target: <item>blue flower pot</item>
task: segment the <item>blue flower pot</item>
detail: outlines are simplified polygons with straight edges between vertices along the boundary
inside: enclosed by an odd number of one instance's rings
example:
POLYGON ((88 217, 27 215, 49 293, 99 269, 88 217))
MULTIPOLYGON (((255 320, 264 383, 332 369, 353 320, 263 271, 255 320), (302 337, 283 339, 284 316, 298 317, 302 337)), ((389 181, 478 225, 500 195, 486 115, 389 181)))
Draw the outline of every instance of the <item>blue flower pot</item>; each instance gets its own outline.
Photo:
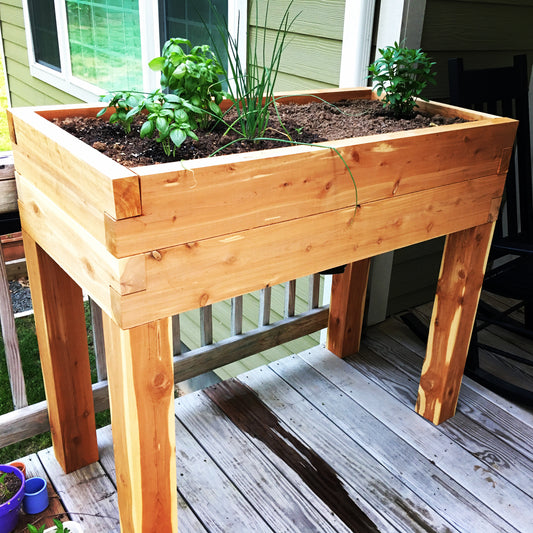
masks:
POLYGON ((24 475, 22 473, 18 468, 7 465, 0 465, 0 472, 14 473, 22 482, 21 486, 15 495, 8 501, 0 505, 0 533, 11 533, 17 525, 19 518, 19 513, 23 498, 24 493, 25 481, 24 475))
POLYGON ((24 492, 23 507, 24 511, 28 514, 36 514, 42 512, 48 507, 49 503, 47 487, 47 483, 46 480, 40 477, 34 477, 26 480, 24 492))

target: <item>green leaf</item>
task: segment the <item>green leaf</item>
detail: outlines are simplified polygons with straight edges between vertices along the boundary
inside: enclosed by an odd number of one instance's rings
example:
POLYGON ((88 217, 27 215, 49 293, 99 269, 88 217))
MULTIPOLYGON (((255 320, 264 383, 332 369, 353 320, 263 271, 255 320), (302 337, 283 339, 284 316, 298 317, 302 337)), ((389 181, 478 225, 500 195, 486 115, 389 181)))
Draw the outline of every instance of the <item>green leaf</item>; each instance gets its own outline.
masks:
POLYGON ((210 111, 214 114, 218 116, 222 116, 222 112, 220 108, 216 103, 211 100, 209 100, 208 103, 208 107, 210 111))
POLYGON ((148 63, 149 68, 155 71, 159 71, 163 70, 165 63, 165 58, 163 57, 157 57, 153 59, 148 63))
POLYGON ((170 127, 167 120, 163 117, 159 116, 156 120, 156 127, 162 136, 167 136, 169 132, 170 127))
POLYGON ((97 113, 96 117, 100 117, 104 115, 108 108, 106 107, 102 109, 97 113))
POLYGON ((140 138, 142 139, 146 137, 151 137, 154 131, 155 127, 153 122, 151 121, 146 121, 142 126, 140 130, 140 138))
POLYGON ((172 141, 175 145, 177 147, 181 146, 185 140, 187 136, 185 132, 181 129, 180 128, 176 128, 171 130, 170 137, 172 141))

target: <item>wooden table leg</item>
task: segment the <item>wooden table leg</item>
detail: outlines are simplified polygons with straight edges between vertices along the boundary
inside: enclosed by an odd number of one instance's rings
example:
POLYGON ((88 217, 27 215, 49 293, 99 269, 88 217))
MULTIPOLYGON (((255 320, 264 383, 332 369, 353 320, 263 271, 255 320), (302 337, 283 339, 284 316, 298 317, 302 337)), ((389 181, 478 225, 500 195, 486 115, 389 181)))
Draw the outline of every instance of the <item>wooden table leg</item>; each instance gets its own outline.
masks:
POLYGON ((174 382, 172 348, 172 323, 169 317, 127 330, 121 329, 103 312, 103 319, 110 398, 119 509, 122 530, 131 533, 153 531, 175 533, 177 529, 177 493, 174 410, 174 382))
POLYGON ((470 340, 472 332, 495 223, 488 223, 483 225, 448 235, 443 255, 430 326, 426 357, 423 365, 416 407, 417 412, 435 424, 439 424, 454 415, 456 407, 470 340))
POLYGON ((55 456, 65 472, 70 472, 99 460, 96 436, 94 409, 83 297, 80 287, 48 255, 28 234, 24 234, 24 242, 43 376, 48 406, 48 410, 55 456))
POLYGON ((347 265, 343 274, 333 274, 328 328, 327 349, 340 357, 345 357, 359 351, 363 321, 366 293, 370 264, 370 257, 347 265))

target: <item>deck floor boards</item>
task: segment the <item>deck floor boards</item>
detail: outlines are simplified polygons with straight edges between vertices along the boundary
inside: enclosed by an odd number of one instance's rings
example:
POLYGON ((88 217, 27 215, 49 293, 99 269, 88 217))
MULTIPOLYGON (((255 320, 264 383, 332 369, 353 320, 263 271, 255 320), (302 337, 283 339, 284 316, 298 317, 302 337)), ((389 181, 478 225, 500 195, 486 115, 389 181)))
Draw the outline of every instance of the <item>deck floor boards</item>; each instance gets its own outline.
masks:
MULTIPOLYGON (((504 399, 465 377, 456 416, 437 427, 414 413, 414 407, 424 351, 423 343, 395 316, 367 331, 359 354, 340 360, 320 346, 269 364, 204 390, 178 398, 175 404, 180 532, 260 532, 433 531, 474 533, 505 532, 533 533, 533 412, 504 399)), ((112 532, 119 530, 111 428, 98 429, 100 461, 68 476, 61 471, 50 448, 28 457, 31 472, 47 476, 63 507, 89 531, 112 532)), ((533 343, 501 336, 492 328, 489 334, 498 336, 498 343, 516 342, 526 353, 533 353, 533 343)), ((424 317, 427 309, 417 311, 424 317)))

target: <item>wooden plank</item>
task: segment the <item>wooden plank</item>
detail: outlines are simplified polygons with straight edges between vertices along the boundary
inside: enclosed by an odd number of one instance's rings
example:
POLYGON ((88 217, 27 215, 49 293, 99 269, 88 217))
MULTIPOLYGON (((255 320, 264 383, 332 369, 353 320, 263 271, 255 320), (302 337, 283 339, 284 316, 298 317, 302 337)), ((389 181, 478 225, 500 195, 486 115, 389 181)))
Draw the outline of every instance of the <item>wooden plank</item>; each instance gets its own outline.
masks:
POLYGON ((231 328, 230 326, 231 336, 232 336, 241 334, 243 330, 243 295, 237 296, 231 299, 231 328))
POLYGON ((66 472, 70 472, 97 460, 98 456, 86 327, 82 291, 64 271, 33 240, 30 236, 24 233, 24 240, 30 278, 32 299, 35 315, 35 323, 48 406, 48 410, 54 449, 57 459, 66 472))
POLYGON ((26 390, 15 323, 8 280, 1 243, 0 244, 0 320, 2 336, 13 404, 15 409, 19 409, 28 405, 26 390))
POLYGON ((292 420, 298 420, 298 425, 291 425, 343 478, 346 484, 353 485, 366 505, 390 521, 397 530, 413 531, 418 529, 438 531, 448 526, 453 530, 470 531, 483 524, 490 531, 504 531, 508 525, 451 478, 342 392, 331 381, 327 380, 298 357, 294 356, 269 365, 280 377, 254 371, 238 377, 252 387, 278 418, 290 424, 292 420), (369 490, 375 486, 386 487, 391 493, 369 490), (313 406, 298 400, 295 391, 304 396, 313 406), (408 513, 401 502, 410 501, 408 513), (337 426, 339 419, 343 424, 337 426))
POLYGON ((26 524, 32 524, 38 527, 44 524, 46 528, 54 525, 53 518, 61 519, 66 517, 65 510, 60 498, 38 457, 37 454, 32 454, 19 459, 26 465, 26 478, 37 477, 41 477, 47 481, 47 490, 49 501, 49 506, 43 512, 36 514, 32 514, 20 513, 18 523, 14 533, 21 533, 27 531, 26 524))
MULTIPOLYGON (((111 426, 106 426, 97 430, 97 434, 100 452, 100 463, 113 484, 116 486, 116 473, 114 460, 113 445, 111 426)), ((178 492, 178 501, 179 529, 185 531, 193 533, 204 533, 206 531, 186 501, 185 501, 178 492)), ((193 446, 184 448, 184 444, 177 440, 181 445, 181 449, 192 450, 193 446)), ((210 485, 206 484, 202 487, 200 484, 199 491, 210 485)), ((118 508, 117 511, 113 516, 118 518, 118 508)), ((190 445, 189 441, 186 445, 190 445)))
MULTIPOLYGON (((352 367, 324 350, 319 348, 299 354, 325 377, 334 381, 336 386, 427 458, 485 504, 518 531, 527 531, 532 518, 523 512, 533 507, 531 499, 513 485, 506 482, 505 478, 493 467, 489 467, 443 434, 439 428, 430 424, 421 417, 413 416, 413 410, 401 404, 377 385, 370 382, 352 367)), ((320 409, 319 403, 322 399, 317 398, 316 407, 320 409)), ((335 420, 337 424, 342 424, 342 420, 335 420)))
POLYGON ((26 179, 19 176, 18 185, 20 196, 19 206, 23 228, 81 286, 85 289, 98 304, 110 314, 111 308, 109 285, 119 292, 141 290, 144 286, 145 257, 141 255, 117 260, 85 228, 81 226, 26 179))
POLYGON ((119 526, 117 510, 117 494, 112 482, 106 475, 101 465, 97 462, 67 474, 62 471, 54 457, 52 447, 38 452, 38 456, 62 501, 65 508, 73 519, 81 523, 85 531, 105 531, 111 533, 117 533, 121 531, 119 526))
MULTIPOLYGON (((442 426, 442 432, 490 467, 495 467, 502 476, 529 495, 533 497, 533 453, 528 444, 533 438, 533 430, 523 424, 500 408, 464 387, 457 408, 456 415, 442 426)), ((377 383, 404 404, 411 405, 416 397, 416 390, 411 384, 417 381, 421 358, 384 333, 382 327, 369 330, 360 359, 349 358, 348 362, 368 378, 377 383)))
POLYGON ((146 290, 121 297, 112 291, 115 314, 121 317, 123 327, 129 327, 152 319, 171 315, 302 276, 346 262, 352 262, 417 242, 485 223, 496 218, 503 185, 502 176, 491 176, 465 182, 379 201, 360 207, 355 215, 353 207, 245 231, 223 238, 214 238, 160 250, 156 261, 147 254, 146 271, 146 290), (200 276, 207 265, 210 276, 200 276))
POLYGON ((317 273, 309 276, 309 289, 308 304, 310 310, 319 307, 320 293, 320 287, 321 275, 317 273))
POLYGON ((176 400, 176 415, 211 457, 216 457, 217 463, 232 482, 274 531, 287 531, 334 532, 335 529, 317 509, 313 503, 307 501, 298 489, 281 475, 269 459, 255 447, 241 431, 237 429, 203 393, 192 393, 176 400), (213 435, 218 435, 214 440, 213 435))
POLYGON ((173 403, 174 384, 172 364, 172 323, 168 318, 129 330, 121 330, 105 313, 103 317, 109 375, 109 388, 114 439, 121 444, 115 448, 115 462, 117 473, 117 486, 121 526, 124 531, 139 532, 149 530, 155 523, 164 532, 175 532, 177 527, 176 471, 173 403))
POLYGON ((362 330, 368 278, 370 267, 370 257, 347 265, 344 272, 333 276, 331 294, 330 311, 328 323, 328 329, 327 348, 341 358, 357 352, 359 349, 362 330))
MULTIPOLYGON (((8 113, 16 170, 30 180, 38 180, 39 186, 67 211, 71 216, 86 220, 86 227, 90 228, 101 220, 104 212, 117 219, 139 215, 142 211, 138 178, 134 173, 58 127, 45 117, 59 116, 73 106, 63 106, 44 110, 21 108, 11 109, 8 113), (25 151, 20 146, 32 146, 31 154, 25 151)), ((100 107, 93 106, 81 106, 78 115, 84 111, 90 117, 100 107)))
POLYGON ((295 312, 296 288, 296 280, 290 280, 286 283, 285 294, 285 299, 284 316, 289 317, 294 316, 295 312))
POLYGON ((26 262, 25 258, 19 259, 13 261, 9 261, 5 263, 6 275, 8 281, 10 281, 25 277, 27 276, 27 271, 26 262))
POLYGON ((97 381, 102 381, 107 380, 107 375, 106 358, 104 336, 103 331, 102 310, 94 300, 89 297, 89 300, 93 341, 93 345, 95 354, 97 377, 97 381))
POLYGON ((211 370, 265 350, 319 330, 327 325, 328 308, 320 308, 299 316, 291 317, 248 333, 225 339, 212 346, 195 349, 179 356, 174 359, 174 378, 177 382, 186 380, 211 370))
POLYGON ((213 329, 212 310, 212 306, 211 305, 200 308, 200 335, 201 339, 200 342, 202 346, 211 345, 213 342, 213 329))
POLYGON ((267 285, 267 287, 260 289, 260 302, 258 322, 258 327, 267 326, 270 322, 271 300, 271 287, 267 285))
POLYGON ((435 298, 434 308, 430 326, 427 352, 422 371, 416 408, 417 412, 437 425, 453 415, 455 411, 479 298, 494 228, 495 222, 480 226, 448 235, 446 240, 435 298))
POLYGON ((13 212, 17 210, 17 193, 15 179, 0 179, 0 213, 6 213, 13 212))
MULTIPOLYGON (((213 218, 219 220, 219 233, 226 234, 355 205, 355 193, 352 181, 341 159, 332 149, 306 146, 294 146, 243 154, 237 154, 191 161, 135 168, 140 177, 143 200, 143 216, 118 221, 106 217, 107 245, 117 257, 204 239, 213 236, 213 218)), ((503 149, 511 145, 517 122, 507 122, 503 119, 486 119, 476 122, 330 142, 325 144, 339 150, 354 176, 361 204, 489 175, 498 173, 503 149), (414 157, 412 144, 417 144, 417 153, 424 153, 425 157, 414 157)))

